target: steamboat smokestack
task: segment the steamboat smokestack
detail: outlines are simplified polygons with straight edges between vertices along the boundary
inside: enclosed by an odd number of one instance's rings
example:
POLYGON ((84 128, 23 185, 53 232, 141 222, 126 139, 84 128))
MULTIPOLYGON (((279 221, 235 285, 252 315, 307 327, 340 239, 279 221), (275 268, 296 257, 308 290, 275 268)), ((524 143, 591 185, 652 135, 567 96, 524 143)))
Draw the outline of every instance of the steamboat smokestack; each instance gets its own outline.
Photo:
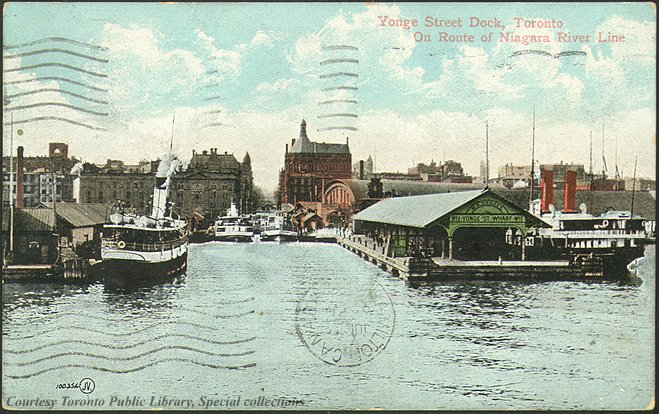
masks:
POLYGON ((564 182, 564 201, 563 212, 572 212, 576 211, 576 171, 568 169, 565 171, 564 182))
POLYGON ((554 185, 554 173, 551 166, 543 166, 541 170, 541 213, 549 212, 549 205, 553 203, 554 199, 553 187, 554 185))

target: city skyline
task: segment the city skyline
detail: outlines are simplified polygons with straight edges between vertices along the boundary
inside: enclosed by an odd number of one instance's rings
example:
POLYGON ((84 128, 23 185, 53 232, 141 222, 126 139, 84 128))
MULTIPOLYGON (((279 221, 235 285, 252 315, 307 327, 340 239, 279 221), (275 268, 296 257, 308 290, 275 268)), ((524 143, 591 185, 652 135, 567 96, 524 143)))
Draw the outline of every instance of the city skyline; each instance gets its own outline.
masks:
POLYGON ((613 175, 617 143, 617 162, 626 177, 632 176, 635 155, 639 157, 637 176, 655 177, 655 11, 647 4, 572 5, 568 11, 559 4, 516 5, 418 4, 174 4, 26 3, 5 4, 5 95, 13 96, 5 103, 4 152, 7 156, 10 113, 24 134, 14 137, 14 146, 23 145, 27 154, 43 154, 49 142, 68 142, 71 152, 88 162, 103 163, 108 157, 132 163, 163 156, 169 148, 172 114, 176 112, 174 152, 186 161, 194 149, 215 148, 241 156, 247 151, 252 156, 255 182, 267 192, 276 189, 277 173, 283 166, 285 144, 297 136, 300 120, 307 119, 311 141, 343 143, 348 136, 354 161, 373 155, 378 171, 405 171, 415 163, 452 158, 463 163, 466 173, 477 176, 485 151, 485 121, 489 122, 490 164, 530 164, 533 106, 536 111, 536 159, 546 163, 573 162, 588 165, 592 130, 594 171, 602 170, 602 128, 609 175, 613 175), (444 29, 425 27, 426 16, 463 20, 464 28, 450 30, 480 36, 493 30, 467 27, 471 16, 500 20, 507 31, 538 35, 624 33, 626 42, 532 43, 479 42, 466 43, 416 42, 415 32, 434 35, 444 29), (561 21, 562 29, 515 28, 516 17, 561 21), (358 75, 329 82, 327 68, 340 58, 335 70, 358 75), (418 19, 419 28, 383 25, 387 19, 418 19), (66 118, 99 130, 55 120, 20 122, 45 115, 66 118), (28 43, 62 36, 97 48, 71 43, 28 43), (97 88, 88 90, 53 78, 65 78, 97 88), (27 53, 50 48, 66 49, 79 55, 51 52, 27 53), (328 92, 328 86, 342 84, 356 88, 328 92), (52 89, 72 92, 97 102, 88 101, 52 89), (337 44, 354 48, 332 49, 337 44), (40 93, 29 93, 37 89, 51 89, 40 93), (333 118, 327 115, 356 115, 333 118))

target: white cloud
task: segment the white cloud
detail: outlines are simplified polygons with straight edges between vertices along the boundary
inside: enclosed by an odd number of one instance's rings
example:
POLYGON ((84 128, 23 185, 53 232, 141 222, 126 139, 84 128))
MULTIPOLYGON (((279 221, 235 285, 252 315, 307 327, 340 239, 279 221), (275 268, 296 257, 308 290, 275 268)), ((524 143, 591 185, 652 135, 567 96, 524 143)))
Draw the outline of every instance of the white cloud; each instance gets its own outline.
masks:
POLYGON ((159 36, 150 29, 133 25, 126 27, 115 24, 107 23, 100 37, 100 45, 109 48, 109 70, 112 74, 109 98, 114 108, 120 113, 124 114, 136 108, 144 108, 146 102, 156 107, 160 101, 165 102, 185 96, 197 87, 197 82, 204 72, 201 60, 192 52, 182 49, 166 50, 160 45, 159 36))

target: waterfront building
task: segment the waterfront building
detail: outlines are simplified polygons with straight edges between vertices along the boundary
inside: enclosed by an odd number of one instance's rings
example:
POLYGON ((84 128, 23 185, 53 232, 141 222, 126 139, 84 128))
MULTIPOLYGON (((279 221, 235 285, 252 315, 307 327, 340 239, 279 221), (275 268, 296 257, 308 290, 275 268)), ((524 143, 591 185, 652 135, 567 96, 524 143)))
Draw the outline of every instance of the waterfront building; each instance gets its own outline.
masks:
POLYGON ((205 150, 200 153, 194 150, 192 158, 187 168, 172 177, 170 192, 170 201, 175 202, 176 212, 180 211, 181 216, 189 218, 193 216, 202 216, 210 220, 224 215, 234 201, 241 215, 256 212, 256 201, 251 164, 251 157, 246 153, 241 164, 234 155, 227 152, 219 153, 217 148, 211 148, 210 152, 205 150))
MULTIPOLYGON (((41 208, 15 208, 14 212, 13 241, 13 256, 10 260, 12 264, 54 264, 58 257, 58 245, 55 215, 53 209, 41 208)), ((3 210, 2 219, 2 237, 3 259, 9 258, 10 242, 10 214, 5 214, 3 210)))
MULTIPOLYGON (((239 207, 241 213, 250 213, 255 211, 255 199, 250 156, 246 154, 242 163, 238 162, 232 153, 219 154, 216 147, 209 151, 205 150, 200 153, 193 150, 192 158, 186 169, 181 169, 171 177, 169 199, 174 205, 174 213, 186 218, 202 216, 210 220, 225 213, 233 199, 239 207)), ((152 191, 159 161, 143 161, 138 166, 130 167, 109 159, 105 166, 98 169, 91 169, 85 165, 80 175, 79 200, 83 203, 106 203, 112 200, 122 200, 134 208, 135 212, 141 214, 148 213, 152 191)))
POLYGON ((430 164, 419 163, 414 167, 408 168, 408 175, 419 175, 423 181, 438 182, 470 183, 473 181, 472 177, 465 176, 461 163, 453 160, 449 160, 443 163, 441 161, 438 165, 434 160, 431 160, 430 164))
POLYGON ((390 257, 414 256, 424 251, 429 256, 465 260, 525 259, 525 242, 527 231, 533 228, 549 228, 548 224, 512 203, 489 189, 460 192, 389 198, 381 201, 356 214, 353 225, 355 234, 362 234, 384 247, 385 254, 390 257))
POLYGON ((122 200, 131 206, 138 212, 142 213, 149 209, 151 195, 155 180, 155 173, 133 173, 106 171, 107 172, 89 172, 86 167, 80 174, 78 190, 79 194, 74 194, 74 198, 81 203, 98 203, 105 204, 113 200, 122 200))
MULTIPOLYGON (((69 247, 74 248, 88 241, 96 241, 100 247, 100 239, 103 229, 103 225, 109 223, 109 209, 107 205, 102 203, 57 203, 55 210, 56 218, 56 227, 59 238, 59 243, 61 247, 69 247)), ((53 203, 43 203, 42 207, 52 209, 53 203)))
POLYGON ((302 120, 299 137, 291 141, 290 147, 286 144, 285 161, 284 168, 280 171, 279 184, 279 205, 290 204, 294 205, 300 201, 323 202, 326 192, 333 186, 337 191, 340 187, 344 188, 346 180, 352 179, 352 170, 351 155, 347 138, 345 144, 325 143, 313 142, 307 137, 306 122, 302 120))
POLYGON ((72 201, 73 191, 73 178, 69 173, 71 169, 78 161, 74 158, 68 158, 68 145, 63 143, 49 143, 49 156, 24 156, 23 147, 18 146, 16 157, 14 157, 13 173, 10 178, 9 157, 3 157, 3 206, 9 206, 9 195, 10 181, 14 191, 15 206, 19 208, 26 207, 35 207, 40 203, 54 200, 61 201, 72 201))
POLYGON ((369 179, 373 176, 374 172, 374 162, 370 154, 366 160, 360 160, 353 164, 353 178, 362 180, 365 179, 369 179))

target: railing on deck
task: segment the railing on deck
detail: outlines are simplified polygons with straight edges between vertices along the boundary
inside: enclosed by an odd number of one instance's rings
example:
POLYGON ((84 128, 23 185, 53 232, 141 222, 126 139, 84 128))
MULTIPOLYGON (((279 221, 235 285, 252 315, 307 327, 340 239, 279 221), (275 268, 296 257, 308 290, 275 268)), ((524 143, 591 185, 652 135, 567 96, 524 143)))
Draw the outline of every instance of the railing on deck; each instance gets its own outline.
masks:
POLYGON ((177 240, 164 242, 144 243, 125 242, 125 247, 118 247, 118 241, 112 240, 102 240, 102 248, 111 248, 121 250, 148 252, 156 252, 168 250, 172 250, 188 242, 188 238, 186 237, 177 240))

